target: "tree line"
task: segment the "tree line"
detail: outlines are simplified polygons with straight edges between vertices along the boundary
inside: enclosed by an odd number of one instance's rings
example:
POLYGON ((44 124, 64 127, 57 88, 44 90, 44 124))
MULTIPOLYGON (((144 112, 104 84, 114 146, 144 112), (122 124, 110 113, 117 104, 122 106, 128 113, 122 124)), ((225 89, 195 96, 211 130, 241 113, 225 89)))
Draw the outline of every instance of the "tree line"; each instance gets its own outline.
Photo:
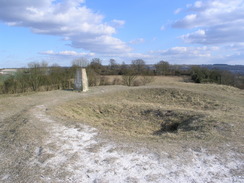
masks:
POLYGON ((228 71, 223 70, 219 70, 215 69, 211 70, 206 68, 202 68, 198 66, 193 66, 191 69, 191 79, 196 83, 215 83, 219 84, 233 86, 242 89, 244 89, 244 76, 242 75, 234 74, 228 71))
POLYGON ((4 79, 5 80, 0 83, 0 93, 22 93, 30 91, 44 91, 60 89, 65 89, 69 88, 71 84, 71 80, 73 77, 73 73, 75 68, 72 67, 68 68, 63 68, 57 65, 54 65, 49 67, 47 63, 45 62, 40 63, 36 62, 33 62, 28 64, 28 68, 22 69, 18 69, 18 70, 14 75, 10 75, 4 79))
POLYGON ((171 76, 188 75, 195 83, 215 83, 229 85, 241 88, 243 89, 243 76, 238 76, 226 71, 212 70, 195 66, 190 69, 183 69, 178 65, 171 65, 165 61, 160 61, 153 65, 147 65, 144 60, 140 59, 133 60, 130 64, 124 64, 126 63, 119 64, 113 59, 110 60, 108 65, 103 65, 101 59, 97 58, 92 59, 90 62, 84 58, 80 58, 73 61, 71 67, 61 67, 56 64, 49 67, 46 62, 33 62, 28 64, 28 68, 22 69, 18 69, 17 73, 8 77, 0 75, 0 93, 4 94, 11 93, 20 93, 32 91, 44 91, 62 89, 71 89, 73 88, 75 72, 78 67, 86 67, 90 86, 103 85, 108 84, 105 75, 122 75, 122 81, 115 77, 111 84, 122 84, 130 86, 135 86, 147 83, 151 81, 153 76, 171 76), (141 76, 140 81, 135 79, 139 76, 141 76))

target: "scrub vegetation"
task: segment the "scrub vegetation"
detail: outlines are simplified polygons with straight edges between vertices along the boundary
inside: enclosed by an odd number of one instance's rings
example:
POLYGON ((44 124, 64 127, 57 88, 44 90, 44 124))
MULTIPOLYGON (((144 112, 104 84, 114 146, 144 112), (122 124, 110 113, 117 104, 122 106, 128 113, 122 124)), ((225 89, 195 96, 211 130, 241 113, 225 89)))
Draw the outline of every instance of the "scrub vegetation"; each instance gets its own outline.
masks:
POLYGON ((165 61, 160 61, 154 65, 146 65, 145 61, 141 59, 134 60, 129 64, 121 63, 123 64, 118 64, 115 60, 111 59, 109 65, 102 65, 102 61, 98 58, 91 59, 91 62, 83 58, 72 61, 72 67, 61 67, 57 65, 48 66, 46 62, 37 63, 39 62, 28 63, 28 68, 22 69, 18 69, 18 73, 7 75, 0 75, 0 94, 6 94, 21 93, 33 91, 46 91, 62 89, 74 89, 74 78, 76 67, 86 67, 89 80, 89 86, 110 85, 115 85, 138 86, 145 85, 153 81, 153 77, 158 76, 187 76, 197 83, 215 83, 237 87, 243 89, 244 87, 244 80, 243 76, 233 74, 227 71, 213 70, 196 66, 194 66, 190 69, 183 69, 184 66, 172 65, 165 61), (112 79, 106 76, 111 76, 114 75, 119 76, 112 79))

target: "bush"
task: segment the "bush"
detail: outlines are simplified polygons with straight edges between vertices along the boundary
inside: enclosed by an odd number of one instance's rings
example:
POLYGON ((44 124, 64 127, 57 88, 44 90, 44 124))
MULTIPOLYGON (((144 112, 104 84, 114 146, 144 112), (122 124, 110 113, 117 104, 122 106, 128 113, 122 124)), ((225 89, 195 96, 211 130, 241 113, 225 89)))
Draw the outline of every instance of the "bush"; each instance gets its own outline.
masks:
POLYGON ((215 83, 219 84, 228 85, 240 88, 244 87, 243 86, 243 78, 228 71, 218 70, 210 70, 206 68, 196 67, 192 67, 191 72, 191 77, 194 82, 199 83, 215 83))
POLYGON ((138 79, 134 81, 132 86, 140 86, 144 85, 141 79, 138 79))
POLYGON ((111 85, 112 84, 109 80, 109 78, 105 76, 101 76, 100 79, 100 85, 111 85))
POLYGON ((100 77, 93 69, 89 68, 88 70, 87 68, 87 74, 89 86, 96 86, 100 85, 100 77))
POLYGON ((145 85, 154 81, 154 77, 152 76, 142 76, 141 81, 143 85, 145 85))
POLYGON ((135 81, 137 77, 137 75, 133 73, 129 73, 127 74, 122 76, 123 84, 127 86, 133 86, 135 81))
POLYGON ((112 85, 122 85, 123 83, 121 79, 119 78, 114 78, 112 83, 114 84, 112 85))
POLYGON ((3 89, 4 93, 16 93, 17 89, 17 83, 14 76, 11 76, 5 80, 3 85, 3 89))

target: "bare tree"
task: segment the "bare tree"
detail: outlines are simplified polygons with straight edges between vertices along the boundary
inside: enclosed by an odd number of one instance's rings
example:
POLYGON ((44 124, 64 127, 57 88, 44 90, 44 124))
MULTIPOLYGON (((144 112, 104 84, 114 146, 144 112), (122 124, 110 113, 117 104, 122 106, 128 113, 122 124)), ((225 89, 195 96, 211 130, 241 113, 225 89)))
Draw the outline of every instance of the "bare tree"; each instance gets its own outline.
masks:
POLYGON ((94 70, 97 74, 101 74, 101 73, 103 69, 103 67, 101 59, 97 58, 93 58, 89 66, 90 69, 94 70))
POLYGON ((156 73, 159 75, 167 75, 169 73, 170 67, 169 63, 165 61, 162 61, 158 62, 156 65, 155 63, 156 73))
POLYGON ((136 59, 138 60, 134 60, 133 59, 132 64, 131 66, 134 71, 138 74, 144 74, 145 70, 146 70, 146 66, 145 61, 141 59, 136 59))
POLYGON ((130 73, 127 74, 122 76, 123 82, 123 84, 129 86, 133 86, 134 83, 137 77, 138 76, 132 73, 128 74, 130 73))
POLYGON ((117 63, 114 59, 110 59, 109 62, 110 75, 111 74, 118 74, 119 67, 119 63, 118 65, 117 63))
POLYGON ((37 90, 41 84, 41 78, 42 74, 41 67, 40 63, 36 62, 32 62, 28 64, 29 70, 29 83, 33 91, 37 91, 37 90))
POLYGON ((82 57, 83 58, 78 58, 72 61, 72 65, 78 67, 83 67, 83 68, 88 66, 89 64, 89 62, 86 58, 82 57))

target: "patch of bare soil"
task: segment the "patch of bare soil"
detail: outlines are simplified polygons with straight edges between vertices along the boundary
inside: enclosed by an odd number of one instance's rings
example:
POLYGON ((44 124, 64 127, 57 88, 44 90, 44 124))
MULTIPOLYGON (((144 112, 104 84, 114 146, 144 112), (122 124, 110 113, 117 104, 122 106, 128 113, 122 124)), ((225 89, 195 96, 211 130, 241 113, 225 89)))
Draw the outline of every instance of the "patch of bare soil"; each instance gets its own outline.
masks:
MULTIPOLYGON (((239 182, 244 182, 243 173, 244 169, 243 156, 243 138, 241 131, 243 131, 243 120, 241 112, 243 108, 239 104, 239 99, 228 103, 224 93, 220 93, 216 100, 214 93, 209 92, 196 94, 197 89, 186 90, 184 84, 175 83, 176 90, 168 85, 163 88, 155 88, 154 86, 138 88, 131 88, 115 86, 93 88, 87 93, 80 93, 64 91, 55 91, 23 96, 7 97, 0 98, 0 108, 2 108, 0 122, 0 138, 1 142, 0 149, 0 182, 48 182, 52 183, 61 182, 136 182, 239 182), (191 96, 185 96, 188 92, 191 96), (186 97, 191 97, 191 101, 186 97), (192 100, 195 104, 191 105, 192 100)), ((234 91, 237 98, 241 96, 240 91, 234 91)))

